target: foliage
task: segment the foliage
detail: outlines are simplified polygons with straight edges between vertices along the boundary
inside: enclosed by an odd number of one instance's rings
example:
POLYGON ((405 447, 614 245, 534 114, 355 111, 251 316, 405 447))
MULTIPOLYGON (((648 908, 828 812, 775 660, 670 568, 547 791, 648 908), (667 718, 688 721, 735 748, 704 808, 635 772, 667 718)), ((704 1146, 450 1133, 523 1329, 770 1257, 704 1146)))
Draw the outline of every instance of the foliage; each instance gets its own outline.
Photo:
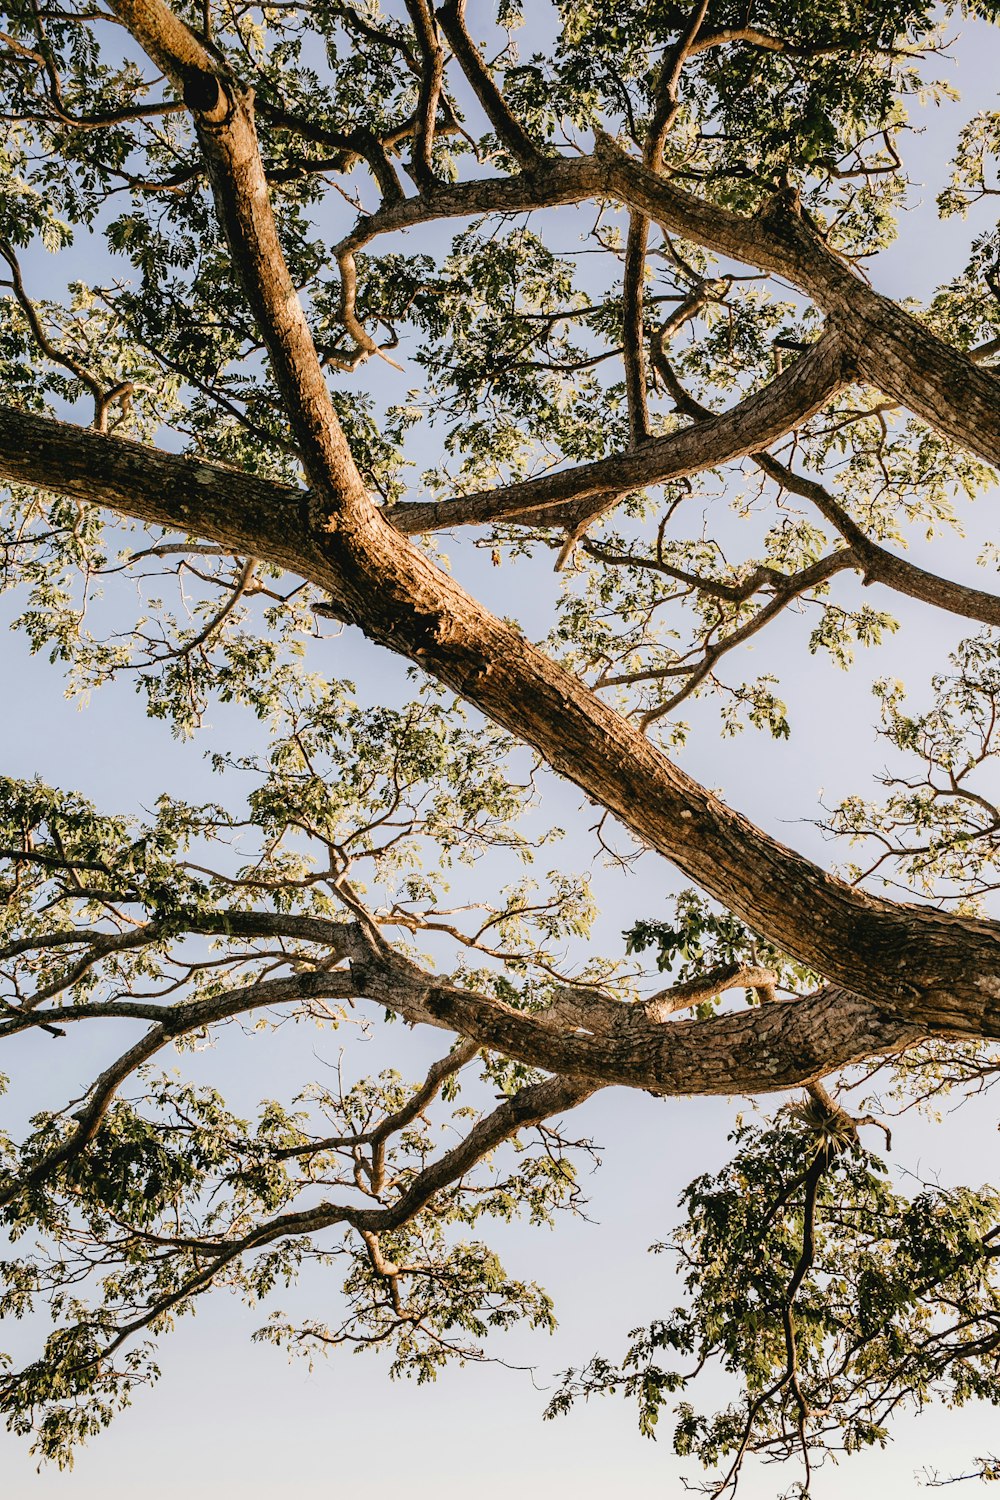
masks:
MULTIPOLYGON (((229 1288, 261 1313, 257 1338, 312 1357, 339 1346, 386 1351, 391 1374, 431 1380, 448 1360, 491 1359, 504 1329, 555 1327, 554 1301, 487 1244, 490 1226, 581 1211, 580 1163, 593 1149, 562 1117, 609 1081, 660 1092, 722 1092, 730 1075, 674 1084, 668 1031, 765 1066, 783 1060, 749 1028, 844 996, 892 1010, 859 945, 850 982, 768 928, 778 906, 809 905, 798 864, 778 902, 767 884, 787 849, 750 871, 741 821, 723 890, 683 888, 666 916, 657 873, 622 941, 605 931, 600 897, 644 851, 616 846, 610 795, 557 868, 553 765, 593 792, 564 760, 467 705, 480 678, 442 671, 418 648, 404 693, 339 677, 353 617, 279 548, 224 545, 207 489, 254 479, 289 533, 320 501, 272 319, 240 260, 214 160, 223 125, 191 101, 192 68, 147 45, 132 6, 5 4, 0 37, 0 376, 6 413, 54 419, 186 461, 190 493, 174 527, 134 519, 142 511, 14 477, 3 494, 0 570, 12 625, 78 696, 126 681, 174 735, 191 739, 224 704, 232 749, 211 752, 218 799, 196 804, 171 787, 144 813, 107 811, 40 778, 0 778, 0 1037, 23 1058, 51 1042, 97 1062, 83 1093, 0 1133, 0 1210, 10 1243, 0 1270, 0 1313, 51 1325, 37 1358, 0 1362, 0 1402, 13 1429, 61 1466, 157 1373, 156 1343, 212 1289, 229 1288), (302 1040, 302 1080, 280 1098, 229 1100, 197 1074, 195 1053, 265 1057, 278 1029, 302 1040), (303 1290, 336 1275, 342 1300, 328 1321, 279 1308, 302 1274, 303 1290), (314 1041, 333 1032, 353 1048, 332 1082, 312 1079, 314 1041), (442 1039, 435 1061, 412 1048, 401 1022, 442 1039)), ((996 549, 981 552, 985 589, 916 567, 906 549, 935 540, 950 573, 966 512, 994 475, 957 420, 930 422, 863 378, 858 349, 844 379, 757 444, 738 440, 642 480, 644 458, 779 399, 830 338, 830 310, 787 275, 723 252, 703 223, 804 237, 860 297, 923 189, 920 132, 946 118, 953 33, 991 39, 996 5, 708 0, 558 0, 546 7, 408 3, 183 4, 173 9, 230 105, 250 108, 265 182, 246 219, 269 197, 282 262, 307 319, 313 373, 379 515, 430 559, 491 599, 564 670, 517 706, 563 730, 567 680, 645 733, 644 756, 765 731, 776 756, 799 732, 794 656, 846 670, 889 643, 916 600, 946 623, 926 689, 881 674, 873 686, 889 765, 881 788, 837 789, 822 821, 860 892, 901 895, 904 913, 947 913, 933 934, 993 930, 998 842, 996 549), (690 235, 623 204, 613 166, 684 196, 690 235), (559 482, 590 475, 571 501, 531 504, 516 487, 559 482)), ((634 1334, 626 1355, 569 1372, 549 1414, 609 1390, 634 1398, 647 1436, 669 1410, 675 1452, 717 1472, 709 1491, 727 1493, 750 1453, 802 1464, 801 1494, 823 1455, 885 1444, 897 1409, 1000 1399, 996 1191, 907 1182, 863 1144, 873 1118, 987 1090, 998 1074, 988 973, 972 1022, 949 991, 936 1035, 911 1029, 824 1089, 825 1053, 799 1067, 806 1098, 733 1133, 731 1162, 690 1184, 673 1241, 686 1301, 634 1334), (692 1385, 706 1365, 723 1371, 724 1406, 703 1411, 692 1385), (875 1075, 879 1096, 849 1115, 844 1100, 875 1075)), ((970 219, 965 262, 901 310, 967 370, 991 371, 1000 349, 1000 237, 984 217, 996 192, 1000 115, 966 113, 946 175, 928 189, 943 219, 970 219)), ((695 786, 677 848, 697 848, 712 795, 695 786)), ((607 722, 595 709, 585 754, 597 756, 607 722)))
POLYGON ((678 1256, 690 1302, 639 1331, 619 1368, 597 1358, 579 1374, 570 1371, 548 1410, 554 1416, 582 1396, 620 1389, 637 1400, 641 1431, 654 1437, 661 1409, 675 1404, 674 1450, 723 1471, 711 1494, 724 1494, 734 1486, 748 1451, 779 1458, 802 1451, 806 1492, 815 1456, 887 1444, 889 1418, 901 1407, 1000 1400, 995 1374, 1000 1315, 995 1271, 998 1199, 992 1188, 946 1190, 928 1183, 905 1195, 891 1188, 884 1163, 859 1144, 856 1132, 835 1117, 803 1108, 764 1126, 740 1125, 733 1135, 735 1157, 719 1175, 696 1178, 684 1195, 685 1219, 670 1247, 678 1256), (741 1394, 715 1415, 700 1414, 686 1397, 672 1403, 700 1370, 716 1362, 741 1394))

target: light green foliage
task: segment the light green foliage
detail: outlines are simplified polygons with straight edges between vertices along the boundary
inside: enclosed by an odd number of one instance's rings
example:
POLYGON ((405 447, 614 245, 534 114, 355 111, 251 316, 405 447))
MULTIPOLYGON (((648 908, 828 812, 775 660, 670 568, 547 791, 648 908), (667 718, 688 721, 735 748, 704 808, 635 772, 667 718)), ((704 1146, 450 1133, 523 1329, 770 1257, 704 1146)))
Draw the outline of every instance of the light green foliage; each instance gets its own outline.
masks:
MULTIPOLYGON (((494 1357, 493 1336, 517 1324, 553 1328, 550 1293, 500 1263, 489 1227, 580 1209, 577 1158, 590 1147, 535 1105, 550 1076, 515 1057, 441 1037, 438 1063, 385 1067, 381 1048, 408 1043, 399 1020, 437 1025, 436 986, 490 999, 540 1028, 574 1002, 573 1036, 594 1036, 587 1001, 636 1003, 658 983, 685 984, 727 965, 771 969, 774 986, 702 996, 694 1020, 812 992, 823 978, 692 889, 666 918, 654 885, 621 942, 600 927, 605 831, 556 866, 559 835, 540 806, 548 772, 525 748, 415 674, 409 701, 380 701, 329 673, 332 606, 308 583, 180 532, 139 526, 61 497, 13 486, 3 497, 0 574, 15 626, 79 696, 125 678, 175 734, 194 737, 219 703, 243 710, 247 729, 213 757, 218 800, 196 806, 168 790, 143 817, 117 816, 38 780, 0 779, 0 1039, 36 1051, 96 1030, 105 1049, 83 1094, 0 1134, 0 1213, 10 1244, 0 1268, 0 1313, 47 1323, 48 1339, 22 1369, 0 1355, 0 1402, 11 1426, 60 1465, 157 1374, 155 1343, 212 1288, 233 1290, 260 1314, 257 1338, 309 1356, 339 1346, 385 1350, 391 1373, 430 1380, 447 1361, 494 1357), (195 1076, 193 1051, 263 1058, 277 1028, 300 1041, 301 1082, 280 1097, 229 1102, 195 1076), (335 1278, 340 1298, 325 1319, 279 1310, 302 1272, 301 1296, 335 1278), (333 1034, 354 1050, 317 1080, 314 1052, 333 1034)), ((625 372, 627 215, 600 196, 535 214, 484 212, 369 239, 348 265, 334 251, 355 220, 422 191, 411 157, 422 70, 409 7, 372 1, 259 8, 240 1, 211 9, 213 55, 249 91, 281 245, 361 477, 384 507, 451 499, 627 452, 634 445, 625 372)), ((812 1100, 734 1134, 730 1165, 691 1184, 675 1240, 687 1301, 635 1335, 620 1364, 601 1356, 565 1382, 552 1413, 593 1392, 625 1391, 650 1436, 669 1407, 675 1450, 735 1478, 745 1453, 806 1458, 884 1443, 896 1405, 998 1399, 997 1193, 990 1189, 899 1188, 853 1130, 812 1100), (720 1367, 729 1392, 714 1415, 695 1404, 694 1370, 720 1367)), ((507 517, 451 550, 462 579, 489 556, 501 609, 663 746, 684 747, 692 725, 795 737, 774 635, 847 668, 897 630, 893 601, 841 586, 865 561, 837 559, 854 532, 901 558, 912 541, 961 532, 962 508, 993 482, 986 466, 867 387, 851 383, 767 452, 608 497, 565 526, 507 517)), ((233 270, 189 114, 99 7, 7 0, 0 32, 0 376, 4 402, 301 488, 303 467, 252 310, 233 270)), ((950 178, 927 187, 912 161, 915 131, 937 126, 957 8, 924 0, 712 0, 682 73, 658 171, 683 191, 750 217, 796 195, 805 224, 856 266, 894 242, 898 211, 935 192, 942 217, 976 214, 996 192, 1000 115, 983 110, 960 131, 950 178)), ((927 697, 886 678, 875 688, 891 764, 880 801, 861 788, 827 812, 825 827, 857 847, 850 877, 965 912, 987 911, 995 888, 1000 812, 992 789, 1000 682, 995 634, 965 640, 927 697)), ((467 17, 509 110, 544 159, 588 154, 603 137, 641 156, 690 7, 664 0, 503 1, 467 17)), ((787 372, 824 335, 820 314, 787 286, 651 225, 641 273, 645 443, 727 410, 787 372)), ((1000 329, 1000 238, 977 221, 964 264, 912 312, 955 347, 988 362, 1000 329)), ((521 171, 449 57, 431 158, 436 191, 521 171)), ((1000 1070, 992 1048, 916 1045, 882 1079, 889 1108, 923 1107, 990 1087, 1000 1070)), ((174 8, 200 35, 207 9, 188 0, 174 8)), ((963 12, 996 21, 987 0, 963 12)))
POLYGON ((901 881, 917 895, 976 911, 997 885, 998 812, 993 800, 993 775, 997 753, 997 710, 1000 699, 1000 669, 994 632, 964 640, 951 659, 952 671, 932 678, 933 704, 922 713, 909 713, 901 682, 883 679, 875 688, 882 716, 882 734, 897 753, 892 767, 880 779, 888 792, 881 804, 855 794, 833 809, 828 826, 864 848, 863 859, 851 865, 853 877, 874 876, 891 885, 901 881))

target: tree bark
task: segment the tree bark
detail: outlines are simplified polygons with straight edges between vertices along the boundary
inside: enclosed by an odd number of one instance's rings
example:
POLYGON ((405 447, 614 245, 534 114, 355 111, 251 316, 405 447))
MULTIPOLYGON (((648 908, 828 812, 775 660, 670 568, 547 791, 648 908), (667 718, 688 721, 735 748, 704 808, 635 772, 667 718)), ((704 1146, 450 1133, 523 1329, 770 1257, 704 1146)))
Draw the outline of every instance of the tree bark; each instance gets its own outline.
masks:
MULTIPOLYGON (((95 436, 77 434, 77 451, 49 427, 40 438, 38 419, 22 419, 39 443, 19 474, 38 484, 43 457, 51 464, 49 487, 80 495, 89 463, 95 483, 86 498, 107 497, 130 515, 187 529, 239 551, 274 560, 330 591, 340 612, 373 640, 417 663, 539 752, 546 762, 739 916, 829 979, 891 1011, 908 1035, 926 1028, 951 1035, 995 1035, 1000 987, 1000 925, 879 900, 852 889, 750 824, 659 753, 633 726, 471 597, 402 536, 370 501, 332 406, 307 324, 282 257, 256 141, 251 99, 215 71, 214 61, 161 0, 115 0, 117 14, 183 93, 193 112, 234 264, 265 341, 312 490, 299 501, 297 525, 287 506, 275 512, 256 481, 234 478, 231 494, 204 501, 181 487, 128 499, 125 481, 140 479, 139 449, 123 444, 97 448, 95 436)), ((586 165, 557 163, 526 175, 542 196, 560 181, 607 192, 709 246, 786 276, 807 289, 835 321, 839 337, 892 393, 978 453, 997 452, 998 383, 874 293, 824 247, 784 201, 753 224, 682 193, 613 148, 604 147, 586 165), (939 361, 914 370, 911 355, 924 349, 939 361)), ((842 378, 840 367, 822 365, 840 346, 824 341, 790 373, 785 388, 823 369, 805 404, 807 409, 842 378)), ((747 1037, 771 1032, 766 1012, 747 1015, 747 1037)), ((192 491, 203 468, 191 465, 192 491)))

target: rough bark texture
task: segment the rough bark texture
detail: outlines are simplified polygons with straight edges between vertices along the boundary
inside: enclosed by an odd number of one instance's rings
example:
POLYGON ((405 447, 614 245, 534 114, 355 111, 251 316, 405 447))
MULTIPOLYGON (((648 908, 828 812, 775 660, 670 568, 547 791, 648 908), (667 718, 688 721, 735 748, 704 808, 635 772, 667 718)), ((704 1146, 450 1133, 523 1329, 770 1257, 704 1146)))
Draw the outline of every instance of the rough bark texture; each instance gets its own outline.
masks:
MULTIPOLYGON (((391 202, 337 248, 349 255, 376 232, 444 217, 606 198, 728 257, 784 277, 814 300, 829 321, 824 337, 771 385, 729 411, 606 460, 442 506, 404 505, 385 515, 371 501, 336 416, 306 320, 282 257, 256 137, 252 98, 218 70, 214 58, 160 0, 118 0, 113 9, 191 108, 232 260, 264 342, 310 487, 302 493, 197 461, 163 454, 7 408, 0 415, 0 472, 5 478, 102 504, 144 521, 175 527, 292 570, 328 591, 338 612, 376 642, 417 663, 539 752, 548 764, 739 916, 832 981, 814 1000, 765 1007, 714 1023, 687 1023, 611 1038, 562 1034, 497 1004, 442 987, 424 1002, 426 1013, 478 1040, 545 1068, 670 1092, 732 1091, 784 1087, 925 1035, 1000 1035, 1000 926, 875 899, 844 884, 753 826, 660 754, 634 726, 473 599, 406 539, 405 532, 503 517, 576 525, 609 496, 763 450, 859 374, 951 438, 990 461, 1000 459, 998 380, 866 285, 805 223, 792 196, 780 195, 752 222, 698 199, 602 138, 592 156, 571 160, 541 158, 520 141, 523 172, 509 179, 427 188, 415 199, 391 202)), ((861 564, 889 578, 893 560, 854 537, 861 564)), ((927 594, 929 576, 900 564, 898 587, 927 594)), ((460 25, 460 11, 447 6, 444 24, 460 25)), ((995 618, 995 601, 980 604, 981 618, 995 618)), ((470 53, 463 64, 487 88, 470 53)))

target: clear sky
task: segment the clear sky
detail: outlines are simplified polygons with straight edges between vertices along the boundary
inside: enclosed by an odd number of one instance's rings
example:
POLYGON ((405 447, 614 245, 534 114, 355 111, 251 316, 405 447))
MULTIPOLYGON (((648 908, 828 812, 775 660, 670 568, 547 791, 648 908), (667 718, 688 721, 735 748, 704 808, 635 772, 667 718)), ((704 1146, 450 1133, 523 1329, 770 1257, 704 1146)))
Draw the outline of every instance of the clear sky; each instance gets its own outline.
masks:
MULTIPOLYGON (((381 1357, 337 1354, 312 1370, 248 1339, 263 1318, 219 1293, 162 1345, 162 1381, 81 1455, 72 1474, 36 1473, 22 1441, 0 1435, 0 1479, 4 1496, 59 1500, 119 1500, 139 1488, 148 1500, 298 1494, 332 1497, 351 1492, 425 1500, 571 1494, 584 1500, 617 1492, 679 1494, 679 1476, 701 1477, 660 1444, 640 1440, 631 1408, 612 1401, 578 1408, 569 1418, 541 1423, 546 1397, 525 1373, 494 1366, 448 1371, 430 1388, 388 1382, 381 1357)), ((675 1223, 677 1194, 695 1174, 721 1163, 736 1105, 725 1101, 662 1101, 614 1089, 579 1111, 580 1125, 603 1146, 604 1165, 591 1184, 591 1222, 563 1220, 552 1233, 515 1226, 494 1236, 511 1269, 542 1281, 555 1296, 561 1325, 556 1337, 512 1335, 495 1350, 510 1364, 534 1364, 537 1385, 552 1388, 553 1373, 596 1352, 620 1352, 628 1330, 669 1307, 677 1295, 668 1259, 646 1253, 675 1223)), ((884 604, 904 619, 904 629, 848 677, 805 650, 803 630, 759 644, 777 664, 794 721, 788 744, 746 735, 733 746, 719 743, 711 711, 699 713, 682 764, 744 812, 805 852, 827 860, 831 853, 810 823, 820 785, 831 797, 866 787, 875 745, 867 686, 874 674, 926 680, 928 661, 943 665, 949 644, 965 632, 940 615, 909 615, 895 599, 884 604)), ((194 799, 215 791, 204 755, 207 748, 247 744, 248 724, 233 711, 215 711, 212 726, 192 744, 174 743, 163 725, 146 720, 130 687, 108 688, 84 710, 64 700, 59 672, 28 656, 22 637, 8 637, 1 665, 3 771, 77 787, 108 811, 148 808, 165 785, 194 799)), ((996 32, 987 44, 963 43, 953 75, 965 98, 930 114, 918 150, 927 196, 904 221, 901 243, 877 267, 877 284, 894 295, 923 294, 961 265, 975 222, 937 223, 932 206, 960 122, 993 100, 996 32)), ((961 1470, 971 1456, 998 1445, 996 1413, 970 1410, 899 1423, 894 1447, 817 1476, 816 1497, 838 1497, 847 1483, 892 1500, 914 1494, 916 1470, 961 1470)), ((559 862, 590 865, 606 901, 601 931, 611 944, 636 915, 655 916, 678 883, 665 865, 647 859, 631 879, 599 870, 586 829, 593 821, 573 790, 552 787, 553 816, 573 831, 559 862)), ((996 1175, 996 1134, 989 1107, 981 1104, 935 1133, 909 1127, 898 1134, 894 1159, 923 1174, 975 1182, 996 1175)), ((204 1066, 221 1088, 278 1094, 283 1080, 299 1077, 301 1039, 227 1040, 204 1066)), ((93 1058, 35 1036, 20 1065, 12 1105, 52 1101, 88 1082, 93 1058)), ((349 634, 318 646, 311 667, 364 682, 365 696, 400 694, 399 666, 349 634)), ((510 588, 526 588, 517 570, 492 570, 464 552, 455 564, 503 613, 521 612, 533 634, 553 598, 534 589, 512 602, 510 588)), ((971 538, 994 531, 989 500, 982 500, 967 524, 971 540, 942 549, 957 574, 978 549, 971 538)), ((315 1276, 286 1304, 322 1315, 337 1289, 315 1276)), ((750 1500, 772 1496, 796 1476, 751 1470, 743 1494, 750 1500)), ((434 1039, 408 1038, 414 1076, 434 1039)), ((309 1041, 324 1063, 336 1060, 335 1043, 309 1041)))

